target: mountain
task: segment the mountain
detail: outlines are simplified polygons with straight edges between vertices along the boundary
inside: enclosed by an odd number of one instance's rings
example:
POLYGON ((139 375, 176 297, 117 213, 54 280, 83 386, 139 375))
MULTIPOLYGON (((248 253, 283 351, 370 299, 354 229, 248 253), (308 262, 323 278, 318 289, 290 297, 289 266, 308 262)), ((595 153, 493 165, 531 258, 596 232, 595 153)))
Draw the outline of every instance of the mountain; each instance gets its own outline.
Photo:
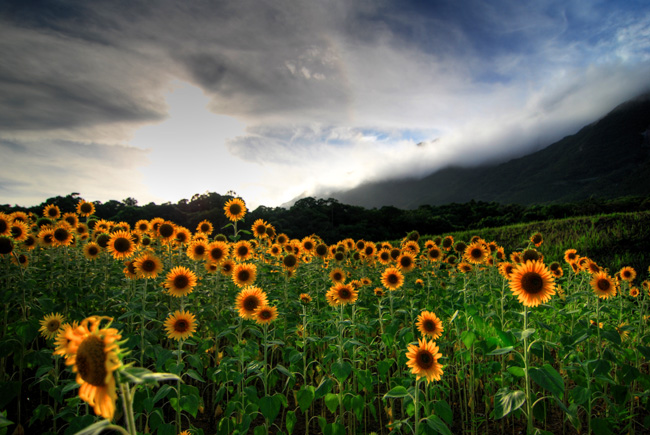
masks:
POLYGON ((531 154, 499 164, 469 168, 448 167, 420 179, 407 179, 367 183, 350 190, 334 192, 330 196, 344 203, 370 208, 386 206, 393 206, 404 209, 413 209, 425 204, 436 205, 467 202, 471 200, 494 201, 501 203, 533 204, 576 201, 592 197, 612 198, 627 195, 647 195, 650 191, 650 92, 620 105, 599 120, 584 127, 579 131, 531 154))

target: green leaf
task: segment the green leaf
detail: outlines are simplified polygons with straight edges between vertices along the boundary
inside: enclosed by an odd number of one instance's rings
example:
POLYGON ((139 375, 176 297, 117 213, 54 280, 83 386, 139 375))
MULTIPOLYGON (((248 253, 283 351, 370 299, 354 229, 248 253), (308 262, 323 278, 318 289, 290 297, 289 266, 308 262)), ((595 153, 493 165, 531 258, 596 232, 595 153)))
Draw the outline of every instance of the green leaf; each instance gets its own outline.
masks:
POLYGON ((193 369, 189 369, 186 373, 188 376, 200 382, 205 382, 205 381, 201 375, 195 370, 193 369))
POLYGON ((529 328, 519 333, 521 334, 517 334, 518 336, 519 341, 524 341, 522 340, 526 339, 536 332, 537 331, 533 328, 529 328))
POLYGON ((516 377, 523 377, 525 376, 525 372, 524 368, 517 366, 511 366, 507 368, 507 371, 516 377))
POLYGON ((582 405, 587 402, 590 396, 590 392, 587 388, 577 385, 571 391, 571 396, 573 400, 576 405, 582 405))
POLYGON ((507 346, 509 347, 499 348, 494 350, 486 354, 486 356, 503 355, 509 353, 514 350, 514 347, 512 346, 507 346))
POLYGON ((323 397, 328 393, 329 393, 334 382, 332 379, 325 377, 321 382, 319 386, 316 389, 314 393, 314 400, 316 400, 323 397))
POLYGON ((352 399, 351 404, 358 421, 362 420, 363 413, 365 402, 364 398, 360 395, 356 395, 352 397, 352 399))
POLYGON ((495 396, 494 405, 495 405, 493 413, 496 420, 504 417, 521 407, 525 402, 526 398, 524 392, 520 390, 511 391, 506 387, 500 389, 495 396))
POLYGON ((473 345, 477 338, 475 333, 471 331, 463 331, 461 335, 461 339, 468 350, 472 345, 473 345))
POLYGON ((277 416, 280 410, 281 406, 281 400, 275 396, 263 396, 259 402, 260 410, 263 416, 271 422, 273 422, 277 416))
POLYGON ((100 434, 105 428, 107 426, 111 424, 111 420, 103 419, 91 425, 80 431, 76 432, 76 435, 91 435, 100 434))
POLYGON ((335 413, 339 405, 339 398, 337 394, 329 393, 325 395, 325 399, 324 399, 326 406, 330 411, 331 413, 335 413))
POLYGON ((434 403, 434 410, 435 414, 440 416, 447 424, 452 425, 453 423, 453 411, 447 401, 443 400, 439 400, 434 403))
POLYGON ((451 435, 451 432, 448 426, 438 416, 434 414, 427 418, 427 424, 430 428, 443 435, 451 435))
POLYGON ((391 398, 402 398, 408 396, 408 392, 406 388, 402 386, 397 386, 393 388, 383 396, 384 399, 391 398))
POLYGON ((297 401, 300 409, 303 413, 307 411, 311 405, 315 397, 315 390, 313 386, 303 386, 297 393, 297 401))
POLYGON ((529 377, 536 383, 543 388, 549 391, 557 397, 561 398, 564 393, 564 382, 560 374, 549 364, 546 364, 541 367, 533 367, 528 369, 529 377))
POLYGON ((334 376, 342 383, 350 375, 352 371, 352 367, 350 363, 346 361, 337 361, 332 365, 331 369, 334 376))
POLYGON ((174 390, 173 389, 170 385, 166 384, 165 384, 160 387, 160 388, 155 395, 153 400, 154 404, 158 402, 160 400, 168 395, 170 391, 174 390))
POLYGON ((283 365, 277 364, 275 367, 279 372, 288 377, 291 379, 295 378, 295 375, 285 367, 283 365))
POLYGON ((297 418, 295 414, 295 411, 288 411, 286 415, 286 427, 288 435, 291 435, 295 426, 297 422, 297 418))
POLYGON ((392 358, 388 358, 388 359, 378 361, 377 366, 378 374, 383 377, 387 374, 390 369, 395 362, 396 361, 392 358))
POLYGON ((621 338, 617 330, 615 329, 604 329, 602 330, 601 331, 601 337, 602 337, 606 339, 615 344, 621 345, 621 338))

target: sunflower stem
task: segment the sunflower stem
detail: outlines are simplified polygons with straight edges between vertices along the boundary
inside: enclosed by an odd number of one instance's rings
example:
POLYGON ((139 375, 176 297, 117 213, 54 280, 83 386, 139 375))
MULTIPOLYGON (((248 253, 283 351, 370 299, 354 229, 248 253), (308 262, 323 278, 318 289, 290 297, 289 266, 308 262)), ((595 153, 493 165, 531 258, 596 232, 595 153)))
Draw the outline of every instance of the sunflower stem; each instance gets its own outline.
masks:
MULTIPOLYGON (((181 431, 181 379, 180 376, 177 382, 177 395, 176 418, 176 424, 177 432, 180 433, 181 431)), ((183 339, 179 340, 179 345, 177 359, 177 366, 180 367, 182 360, 182 353, 183 339)))
POLYGON ((133 408, 133 400, 128 383, 124 382, 120 382, 120 389, 122 394, 123 404, 127 429, 129 435, 136 435, 136 431, 135 424, 133 408))
MULTIPOLYGON (((528 337, 524 337, 524 361, 525 385, 526 403, 527 411, 526 415, 527 419, 527 433, 528 435, 532 434, 533 430, 533 419, 531 397, 530 390, 529 367, 528 342, 528 337)), ((527 308, 528 307, 524 306, 524 331, 526 331, 528 325, 527 308)))
POLYGON ((415 411, 414 418, 415 416, 414 427, 414 435, 418 435, 419 431, 419 425, 420 421, 419 414, 419 392, 420 386, 419 388, 420 380, 421 378, 417 377, 416 379, 414 395, 414 401, 415 411))

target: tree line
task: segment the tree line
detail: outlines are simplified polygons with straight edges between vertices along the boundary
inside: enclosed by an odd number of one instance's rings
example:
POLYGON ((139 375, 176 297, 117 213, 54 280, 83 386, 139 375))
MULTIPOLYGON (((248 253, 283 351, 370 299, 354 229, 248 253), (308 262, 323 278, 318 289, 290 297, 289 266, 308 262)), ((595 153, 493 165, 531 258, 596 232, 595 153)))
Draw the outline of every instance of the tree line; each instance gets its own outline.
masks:
MULTIPOLYGON (((528 205, 498 203, 473 200, 465 203, 452 203, 438 206, 423 205, 415 209, 405 210, 390 206, 369 209, 342 203, 332 198, 327 199, 308 197, 300 199, 288 208, 260 206, 247 213, 244 223, 239 223, 239 229, 249 229, 255 220, 261 219, 274 226, 277 234, 284 233, 291 238, 300 238, 315 234, 319 236, 328 244, 347 238, 379 241, 400 239, 413 230, 423 235, 440 235, 452 232, 579 216, 650 210, 650 196, 628 196, 613 199, 593 197, 577 202, 528 205)), ((94 202, 97 217, 118 222, 122 221, 134 225, 137 220, 160 217, 194 231, 200 221, 207 220, 213 224, 216 232, 228 233, 232 230, 223 229, 229 222, 224 215, 223 205, 234 196, 229 194, 223 195, 213 192, 196 194, 190 199, 183 199, 174 204, 170 203, 138 205, 138 201, 133 198, 127 198, 121 201, 94 202)), ((73 212, 80 199, 78 192, 50 198, 38 206, 28 207, 0 205, 0 211, 7 213, 20 210, 41 216, 45 205, 56 204, 62 212, 73 212)))

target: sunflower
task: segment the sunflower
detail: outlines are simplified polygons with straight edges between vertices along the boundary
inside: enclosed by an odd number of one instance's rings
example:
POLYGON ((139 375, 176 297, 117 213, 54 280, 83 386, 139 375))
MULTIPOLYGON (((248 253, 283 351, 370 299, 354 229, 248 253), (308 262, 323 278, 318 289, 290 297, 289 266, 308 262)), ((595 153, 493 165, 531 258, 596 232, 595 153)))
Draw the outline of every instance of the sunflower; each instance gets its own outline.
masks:
POLYGON ((165 285, 169 294, 176 297, 186 296, 192 292, 197 283, 197 277, 191 270, 184 266, 176 266, 167 275, 165 285))
POLYGON ((0 212, 0 236, 10 236, 11 232, 10 227, 12 223, 10 216, 9 216, 4 213, 0 212))
POLYGON ((433 312, 423 311, 418 317, 416 321, 416 325, 421 333, 425 336, 435 339, 439 338, 444 330, 442 322, 433 312))
POLYGON ((121 365, 118 342, 122 338, 118 330, 114 328, 99 328, 101 321, 106 320, 110 323, 113 319, 106 317, 89 317, 82 321, 79 326, 65 328, 64 334, 60 334, 56 342, 60 344, 55 353, 66 357, 66 365, 72 366, 73 372, 77 373, 76 382, 80 384, 79 397, 93 407, 95 413, 100 416, 109 420, 113 418, 117 398, 114 373, 121 365))
POLYGON ((449 235, 449 236, 444 237, 441 244, 441 248, 447 251, 449 251, 452 247, 454 244, 454 240, 453 236, 449 235))
POLYGON ((22 243, 22 247, 27 250, 30 251, 35 248, 38 242, 37 237, 30 233, 22 243))
POLYGON ((329 304, 333 306, 337 306, 346 304, 355 303, 358 298, 358 293, 356 289, 349 284, 337 283, 330 288, 326 294, 327 299, 329 304))
POLYGON ((412 271, 415 267, 416 263, 415 262, 415 257, 413 253, 409 251, 402 251, 401 255, 396 259, 396 263, 397 267, 401 269, 404 272, 408 272, 412 271))
POLYGON ((404 283, 404 276, 399 268, 393 267, 388 267, 382 274, 381 278, 381 282, 383 286, 390 290, 395 290, 401 287, 404 283))
POLYGON ((136 259, 134 263, 134 267, 139 278, 156 278, 163 269, 162 261, 154 255, 149 253, 145 253, 136 259))
POLYGON ((197 261, 206 259, 209 255, 208 252, 208 243, 202 240, 193 240, 189 245, 186 251, 186 255, 193 260, 197 261))
POLYGON ((330 271, 329 276, 331 280, 335 283, 341 283, 345 282, 347 276, 345 272, 341 269, 339 268, 335 268, 330 271))
POLYGON ((69 226, 73 228, 77 226, 79 222, 77 215, 74 213, 64 213, 62 216, 62 220, 68 223, 69 226))
POLYGON ((95 212, 95 208, 94 203, 83 200, 77 204, 76 211, 78 215, 86 217, 93 215, 95 212))
POLYGON ((40 322, 41 327, 39 330, 42 336, 47 339, 51 339, 55 337, 58 333, 60 329, 64 322, 64 318, 61 314, 57 313, 52 313, 45 316, 40 322))
POLYGON ((220 266, 222 275, 226 276, 230 276, 232 275, 235 264, 232 260, 228 259, 219 264, 221 265, 220 266))
POLYGON ((524 306, 530 307, 534 307, 546 302, 555 294, 555 286, 554 279, 546 266, 540 261, 528 261, 518 265, 509 277, 509 285, 512 292, 524 306))
POLYGON ((53 234, 53 246, 69 246, 73 243, 74 237, 73 233, 68 228, 67 224, 63 224, 55 228, 53 234))
POLYGON ((121 230, 112 233, 106 247, 109 253, 117 260, 126 259, 132 256, 135 251, 136 247, 130 232, 121 230))
POLYGON ((38 238, 39 244, 46 247, 50 247, 54 246, 55 239, 54 238, 54 229, 48 226, 44 226, 38 233, 38 238))
POLYGON ((299 297, 302 304, 306 305, 312 302, 312 298, 309 294, 305 293, 301 293, 299 297))
POLYGON ((272 307, 267 305, 261 305, 255 309, 254 314, 255 322, 261 325, 268 324, 276 320, 278 316, 277 309, 276 307, 272 307))
POLYGON ((239 198, 233 198, 226 202, 224 206, 224 211, 227 218, 233 222, 236 222, 243 219, 247 211, 246 206, 243 200, 239 198))
POLYGON ((166 243, 171 242, 175 238, 176 232, 176 226, 173 222, 167 221, 163 221, 157 228, 156 232, 162 241, 166 243))
POLYGON ((617 291, 614 281, 605 271, 599 271, 593 275, 590 284, 595 294, 600 298, 604 299, 615 296, 617 291))
POLYGON ((201 233, 208 235, 212 234, 213 230, 214 230, 213 227, 212 223, 207 220, 203 220, 197 225, 196 230, 197 231, 201 233))
POLYGON ((135 223, 134 230, 142 234, 150 231, 150 225, 149 221, 142 219, 140 220, 139 220, 135 223))
POLYGON ((406 355, 407 359, 407 366, 411 368, 411 373, 416 375, 417 379, 425 377, 429 383, 434 380, 439 381, 443 374, 442 365, 437 361, 443 356, 439 352, 439 348, 434 341, 428 341, 425 339, 418 339, 418 345, 409 345, 406 355))
POLYGON ((539 247, 543 242, 543 237, 541 233, 539 232, 537 232, 531 235, 529 240, 533 243, 535 247, 539 247))
POLYGON ((473 270, 473 266, 469 263, 465 262, 460 262, 459 264, 458 262, 457 269, 462 273, 468 273, 472 271, 473 270))
POLYGON ((191 232, 186 228, 181 226, 177 226, 176 231, 175 237, 175 241, 180 244, 184 244, 188 243, 191 239, 191 232))
POLYGON ((329 254, 329 250, 327 245, 326 244, 321 242, 322 243, 318 243, 314 249, 314 252, 316 256, 322 259, 326 259, 327 258, 329 254))
POLYGON ((61 213, 59 207, 53 204, 50 204, 46 205, 43 211, 43 216, 50 219, 58 219, 61 215, 61 213))
POLYGON ((631 282, 635 279, 637 274, 634 268, 627 266, 622 268, 619 272, 619 274, 622 280, 627 282, 631 282))
POLYGON ((441 260, 442 256, 442 250, 436 246, 434 244, 434 246, 427 250, 427 258, 429 261, 436 262, 441 260))
POLYGON ((464 252, 463 256, 465 260, 473 264, 480 264, 484 263, 488 256, 488 250, 485 245, 479 242, 475 242, 469 245, 468 245, 464 252))
POLYGON ((25 222, 19 221, 14 221, 9 227, 9 234, 3 234, 5 235, 9 235, 17 242, 22 242, 27 239, 29 232, 28 226, 25 222))
POLYGON ((636 287, 631 287, 629 290, 629 295, 632 297, 636 298, 638 297, 640 292, 638 288, 636 287))
POLYGON ((253 320, 256 309, 260 306, 266 306, 268 302, 267 296, 261 288, 254 286, 244 288, 237 296, 235 304, 241 318, 253 320))
POLYGON ((570 263, 574 263, 579 260, 579 256, 577 254, 577 250, 575 249, 567 249, 564 254, 564 258, 565 262, 570 263))
POLYGON ((232 246, 232 256, 234 260, 242 262, 251 259, 253 255, 253 249, 251 243, 243 240, 236 243, 232 246))
POLYGON ((384 289, 383 289, 380 287, 376 287, 374 290, 374 294, 378 297, 383 297, 385 293, 384 294, 384 289))
POLYGON ((252 234, 253 232, 254 237, 259 238, 263 238, 268 237, 267 233, 267 229, 268 223, 261 219, 257 219, 253 224, 251 228, 252 234))
POLYGON ((293 270, 297 268, 299 263, 297 258, 295 254, 290 253, 286 255, 285 255, 282 260, 282 265, 284 269, 289 270, 293 270))
POLYGON ((229 253, 229 247, 227 242, 219 241, 214 241, 208 245, 207 252, 207 259, 211 262, 219 264, 224 261, 228 257, 229 253))
POLYGON ((124 264, 125 268, 124 266, 123 272, 126 278, 133 280, 138 278, 137 269, 136 271, 135 264, 135 260, 127 260, 124 264))
POLYGON ((251 263, 239 263, 234 266, 232 273, 232 279, 235 284, 239 287, 244 287, 252 285, 256 281, 257 269, 255 265, 251 263))
POLYGON ((386 248, 382 248, 377 252, 376 256, 380 264, 384 265, 388 265, 391 261, 392 259, 390 254, 390 250, 386 248))
POLYGON ((102 250, 102 249, 97 243, 93 242, 86 243, 83 249, 84 255, 87 259, 92 260, 94 260, 98 258, 102 250))
POLYGON ((174 340, 185 340, 191 337, 196 330, 196 319, 194 315, 184 310, 180 311, 177 310, 168 316, 164 323, 166 331, 167 337, 174 340))

